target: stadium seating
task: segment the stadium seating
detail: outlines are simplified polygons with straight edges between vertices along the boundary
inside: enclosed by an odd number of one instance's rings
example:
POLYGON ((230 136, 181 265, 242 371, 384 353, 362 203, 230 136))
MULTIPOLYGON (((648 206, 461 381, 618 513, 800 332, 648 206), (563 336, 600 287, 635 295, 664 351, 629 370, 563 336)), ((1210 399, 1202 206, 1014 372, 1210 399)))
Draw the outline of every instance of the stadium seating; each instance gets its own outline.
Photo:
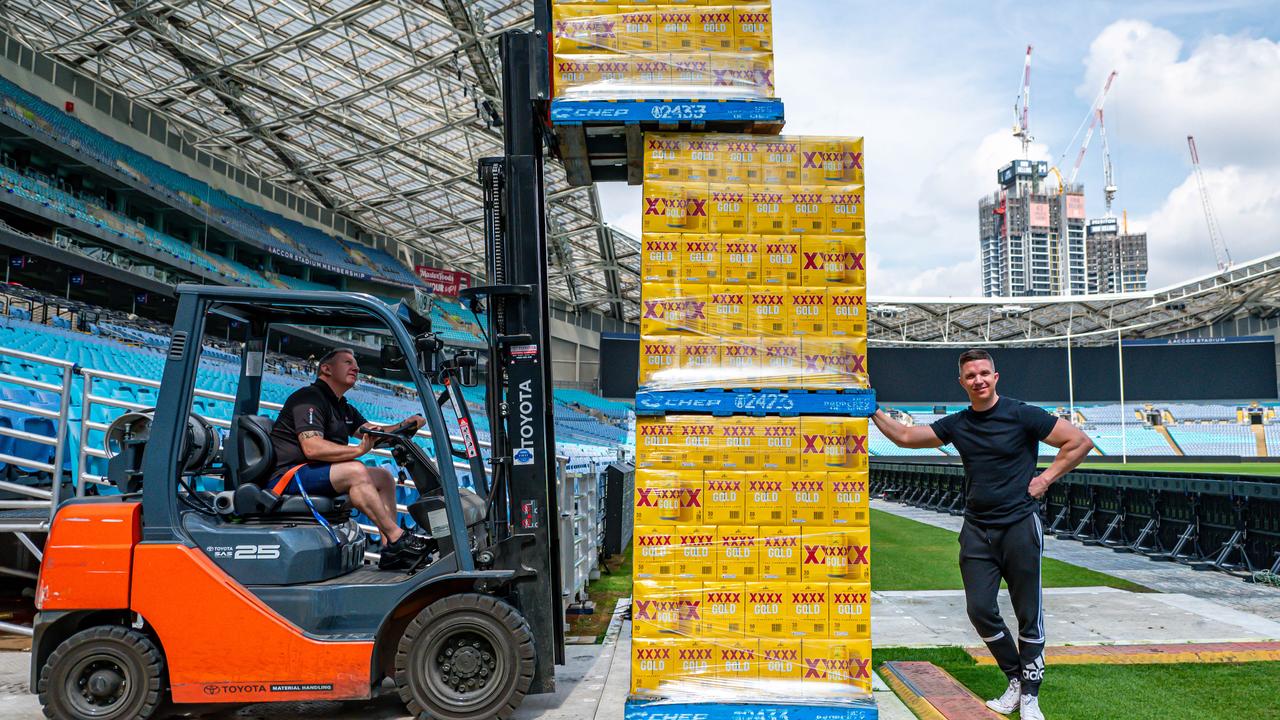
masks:
POLYGON ((230 233, 258 243, 274 254, 299 262, 355 276, 410 286, 421 284, 411 271, 384 250, 352 243, 244 201, 192 178, 91 128, 5 79, 0 78, 0 111, 39 132, 149 186, 182 207, 206 217, 230 233))
POLYGON ((1171 426, 1167 429, 1186 455, 1242 456, 1257 457, 1255 436, 1248 426, 1232 424, 1223 425, 1187 426, 1171 426))

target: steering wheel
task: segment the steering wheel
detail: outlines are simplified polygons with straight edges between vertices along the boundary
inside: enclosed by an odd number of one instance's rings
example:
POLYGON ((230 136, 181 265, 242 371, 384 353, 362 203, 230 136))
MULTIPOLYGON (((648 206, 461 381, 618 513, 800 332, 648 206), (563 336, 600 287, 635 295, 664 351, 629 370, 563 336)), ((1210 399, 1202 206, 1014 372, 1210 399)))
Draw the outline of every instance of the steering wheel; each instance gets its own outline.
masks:
POLYGON ((370 429, 364 429, 363 434, 378 439, 374 446, 375 448, 383 446, 387 444, 395 444, 401 441, 410 441, 416 436, 418 428, 412 425, 407 425, 395 431, 389 431, 370 429))

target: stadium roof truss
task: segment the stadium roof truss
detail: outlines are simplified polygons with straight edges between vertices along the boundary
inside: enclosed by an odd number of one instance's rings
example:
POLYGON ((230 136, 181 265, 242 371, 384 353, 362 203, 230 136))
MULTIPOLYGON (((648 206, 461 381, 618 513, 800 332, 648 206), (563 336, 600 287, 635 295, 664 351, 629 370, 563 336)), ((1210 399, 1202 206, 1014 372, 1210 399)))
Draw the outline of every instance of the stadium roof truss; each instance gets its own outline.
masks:
POLYGON ((1073 344, 1112 344, 1118 335, 1126 338, 1161 337, 1202 327, 1249 312, 1263 318, 1280 315, 1280 252, 1179 284, 1141 293, 1072 296, 1000 298, 958 298, 884 297, 874 299, 869 310, 870 342, 879 346, 941 345, 964 346, 982 345, 1073 344))
MULTIPOLYGON (((483 215, 476 160, 502 153, 497 37, 507 29, 532 27, 533 7, 525 0, 7 0, 0 13, 10 32, 35 48, 115 88, 163 115, 198 147, 258 175, 301 192, 368 229, 426 251, 453 267, 484 275, 483 215)), ((594 187, 570 187, 559 164, 547 164, 551 295, 575 307, 611 311, 615 317, 636 318, 639 304, 639 246, 635 239, 603 224, 594 187)))

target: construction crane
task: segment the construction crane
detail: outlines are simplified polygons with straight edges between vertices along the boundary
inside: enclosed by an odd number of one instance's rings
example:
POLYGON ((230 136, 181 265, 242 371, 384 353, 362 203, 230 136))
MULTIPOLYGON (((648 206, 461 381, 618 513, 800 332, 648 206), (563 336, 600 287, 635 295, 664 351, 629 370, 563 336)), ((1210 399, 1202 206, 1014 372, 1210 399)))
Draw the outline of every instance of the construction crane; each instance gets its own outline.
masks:
POLYGON ((1102 119, 1102 111, 1110 89, 1118 73, 1113 70, 1108 76, 1101 91, 1096 99, 1090 112, 1091 118, 1081 146, 1076 158, 1073 168, 1068 180, 1067 184, 1074 184, 1093 134, 1102 119))
POLYGON ((1233 262, 1221 233, 1202 173, 1196 144, 1193 136, 1188 134, 1187 139, 1193 167, 1199 190, 1209 232, 1210 240, 1219 271, 1230 268, 1233 262))
POLYGON ((1029 158, 1029 146, 1033 139, 1029 132, 1029 110, 1030 80, 1032 45, 1027 45, 1022 83, 1018 96, 1015 98, 1013 136, 1020 139, 1024 158, 1029 158))
POLYGON ((1114 175, 1102 108, 1098 107, 1097 116, 1098 127, 1102 143, 1103 157, 1105 218, 1113 218, 1112 205, 1118 190, 1114 180, 1114 175))

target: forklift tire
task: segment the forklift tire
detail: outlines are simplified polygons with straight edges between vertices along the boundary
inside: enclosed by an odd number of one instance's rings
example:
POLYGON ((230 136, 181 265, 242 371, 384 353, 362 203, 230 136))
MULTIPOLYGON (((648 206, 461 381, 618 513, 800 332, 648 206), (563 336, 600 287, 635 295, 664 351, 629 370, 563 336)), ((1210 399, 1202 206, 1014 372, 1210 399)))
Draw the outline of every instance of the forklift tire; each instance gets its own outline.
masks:
POLYGON ((395 683, 400 697, 413 715, 421 720, 472 720, 509 718, 522 701, 530 686, 534 672, 535 652, 531 631, 526 621, 513 607, 491 596, 471 593, 446 597, 424 608, 409 624, 399 642, 395 658, 395 683))
POLYGON ((164 696, 165 663, 161 652, 150 638, 139 632, 122 626, 97 626, 80 631, 61 643, 50 656, 41 670, 38 689, 40 702, 47 717, 56 720, 145 720, 155 713, 164 696))

